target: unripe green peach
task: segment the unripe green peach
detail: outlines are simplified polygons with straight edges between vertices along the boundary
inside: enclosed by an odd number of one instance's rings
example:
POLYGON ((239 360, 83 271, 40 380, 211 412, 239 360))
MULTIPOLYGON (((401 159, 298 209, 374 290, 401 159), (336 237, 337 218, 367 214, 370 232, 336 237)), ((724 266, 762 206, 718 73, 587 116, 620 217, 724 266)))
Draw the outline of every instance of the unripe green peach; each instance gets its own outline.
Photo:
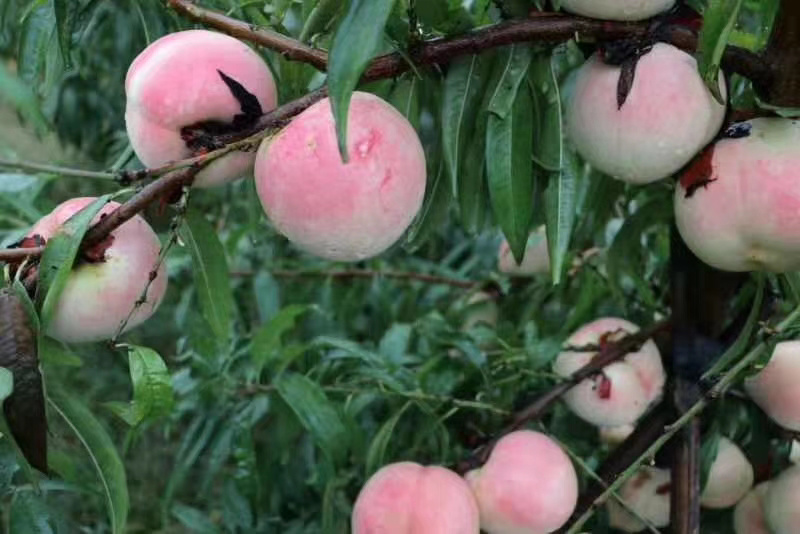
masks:
MULTIPOLYGON (((670 518, 670 474, 668 470, 645 466, 641 468, 624 484, 619 492, 620 496, 632 510, 658 528, 668 526, 670 518)), ((638 532, 645 529, 646 525, 620 505, 613 497, 607 504, 610 525, 625 532, 638 532)))
MULTIPOLYGON (((587 422, 600 426, 612 426, 633 424, 661 395, 666 378, 658 349, 652 340, 647 340, 640 349, 609 365, 595 377, 586 379, 572 388, 563 397, 570 409, 587 422)), ((638 326, 619 318, 603 318, 583 326, 568 338, 564 345, 575 347, 613 342, 638 331, 638 326)), ((591 361, 597 353, 586 351, 567 351, 560 353, 554 362, 553 371, 566 378, 591 361)))
POLYGON ((784 471, 770 482, 764 498, 764 513, 767 524, 772 534, 797 534, 800 530, 800 507, 797 500, 800 496, 800 465, 794 465, 784 471))
POLYGON ((674 4, 676 0, 562 0, 561 4, 562 8, 573 13, 592 18, 607 20, 634 21, 646 19, 670 9, 674 4))
POLYGON ((766 519, 764 515, 764 501, 770 482, 763 482, 755 487, 735 506, 733 519, 735 534, 772 534, 766 523, 766 519))
MULTIPOLYGON (((246 44, 228 35, 204 30, 187 30, 166 35, 150 44, 130 65, 125 81, 126 99, 126 125, 131 144, 142 163, 149 167, 155 167, 192 156, 192 152, 181 135, 182 128, 208 121, 231 124, 236 116, 242 114, 242 107, 224 79, 223 75, 235 81, 256 98, 264 113, 273 109, 277 103, 277 90, 269 68, 262 58, 246 44)), ((194 184, 203 187, 224 183, 252 173, 254 154, 246 152, 235 152, 214 161, 197 175, 194 184)))
POLYGON ((479 514, 476 502, 467 483, 455 473, 444 468, 435 466, 426 467, 410 462, 400 462, 383 467, 370 478, 360 492, 354 506, 352 517, 352 534, 479 534, 479 514))
POLYGON ((800 150, 800 121, 779 118, 758 118, 733 126, 728 130, 730 137, 720 140, 687 170, 675 192, 675 214, 677 226, 682 238, 693 252, 706 263, 721 270, 734 271, 761 270, 783 272, 800 269, 800 150))
MULTIPOLYGON (((659 43, 638 60, 633 85, 621 109, 617 100, 621 67, 605 64, 597 53, 578 70, 573 95, 567 107, 566 124, 568 135, 580 155, 599 171, 629 183, 642 184, 662 179, 676 172, 691 160, 715 135, 721 126, 726 107, 716 102, 697 71, 697 64, 692 56, 669 44, 659 43)), ((724 82, 720 79, 720 90, 725 94, 724 82)))
POLYGON ((355 92, 350 103, 347 135, 349 162, 343 164, 338 148, 334 122, 329 99, 324 99, 305 110, 274 138, 264 140, 258 152, 255 171, 257 191, 265 212, 278 230, 297 246, 319 257, 340 261, 359 261, 382 253, 402 236, 421 207, 426 185, 425 155, 417 134, 406 118, 385 101, 369 93, 355 92))
POLYGON ((473 490, 479 506, 481 528, 489 534, 546 534, 558 529, 566 523, 576 506, 578 494, 577 476, 569 458, 557 443, 544 434, 531 431, 517 431, 506 435, 498 441, 484 466, 467 474, 466 477, 473 490))
MULTIPOLYGON (((53 338, 66 342, 85 342, 111 339, 132 310, 146 288, 151 273, 157 265, 160 251, 160 243, 156 234, 142 217, 137 215, 112 232, 110 238, 95 248, 99 257, 93 262, 84 261, 76 264, 65 285, 46 333, 53 338)), ((58 206, 34 226, 29 235, 39 235, 46 239, 51 238, 69 218, 93 202, 94 198, 83 197, 66 201, 58 206)), ((124 332, 142 323, 156 311, 166 291, 167 277, 165 266, 161 263, 149 288, 145 302, 139 306, 127 322, 124 332)), ((95 217, 93 223, 112 212, 120 204, 109 201, 95 217)))
POLYGON ((751 488, 754 480, 754 474, 752 466, 739 447, 726 437, 720 437, 717 456, 713 463, 705 486, 701 495, 701 505, 708 508, 727 508, 733 506, 746 495, 751 488))
POLYGON ((530 234, 526 247, 524 258, 521 264, 517 263, 512 253, 507 240, 503 240, 498 252, 498 270, 502 273, 514 276, 524 277, 539 274, 545 274, 550 272, 550 262, 548 246, 546 236, 545 227, 543 226, 530 234))
POLYGON ((800 431, 800 390, 798 386, 800 379, 800 341, 787 341, 776 344, 769 362, 761 371, 745 380, 745 388, 748 394, 759 407, 776 423, 790 430, 800 431))

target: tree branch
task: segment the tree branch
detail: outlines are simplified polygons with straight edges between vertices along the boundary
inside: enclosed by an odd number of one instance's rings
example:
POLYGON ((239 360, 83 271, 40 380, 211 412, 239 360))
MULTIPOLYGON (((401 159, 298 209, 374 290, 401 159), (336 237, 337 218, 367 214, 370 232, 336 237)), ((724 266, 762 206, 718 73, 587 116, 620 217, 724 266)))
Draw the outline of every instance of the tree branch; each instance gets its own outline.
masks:
MULTIPOLYGON (((464 289, 472 289, 483 283, 478 281, 457 279, 440 276, 414 272, 385 271, 361 269, 337 270, 297 270, 275 269, 268 272, 277 278, 330 278, 342 280, 361 279, 387 279, 412 282, 420 282, 437 285, 444 285, 464 289)), ((233 271, 232 276, 253 276, 253 271, 233 271)))
POLYGON ((518 430, 530 422, 537 419, 570 389, 586 379, 600 372, 607 366, 616 361, 637 350, 649 339, 661 331, 670 327, 670 321, 663 321, 652 325, 648 328, 627 336, 602 348, 589 363, 574 373, 567 379, 550 389, 521 411, 516 413, 509 424, 491 438, 489 442, 475 450, 470 458, 460 464, 458 468, 459 472, 463 473, 485 463, 495 444, 501 437, 511 432, 518 430))
POLYGON ((263 28, 259 28, 252 24, 228 17, 216 11, 197 6, 190 0, 167 0, 167 5, 186 18, 220 30, 234 37, 252 42, 278 52, 287 59, 307 63, 322 71, 327 69, 328 55, 326 51, 313 48, 301 42, 276 32, 263 28))
POLYGON ((113 180, 117 176, 113 173, 93 171, 42 164, 32 162, 11 160, 0 157, 0 167, 20 170, 38 173, 46 173, 83 178, 106 180, 113 180))
POLYGON ((763 79, 753 79, 754 87, 761 98, 770 104, 780 107, 800 108, 800 4, 795 0, 782 0, 779 10, 776 16, 772 33, 764 54, 769 72, 763 79))

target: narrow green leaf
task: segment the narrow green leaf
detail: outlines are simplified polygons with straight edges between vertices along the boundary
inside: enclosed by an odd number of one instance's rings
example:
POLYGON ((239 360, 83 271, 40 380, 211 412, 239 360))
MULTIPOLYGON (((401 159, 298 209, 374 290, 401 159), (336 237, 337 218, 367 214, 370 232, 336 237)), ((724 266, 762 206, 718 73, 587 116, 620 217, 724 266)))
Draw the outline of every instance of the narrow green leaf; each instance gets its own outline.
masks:
POLYGON ((328 399, 319 385, 302 375, 291 373, 286 373, 275 380, 275 386, 280 396, 294 412, 303 426, 313 437, 316 443, 327 457, 335 464, 339 464, 345 457, 349 446, 348 432, 337 409, 328 399))
POLYGON ((739 359, 746 351, 756 330, 761 316, 765 285, 765 279, 764 275, 760 273, 756 273, 757 288, 751 309, 745 324, 734 343, 729 346, 708 371, 704 372, 703 379, 710 379, 720 374, 731 364, 739 359))
POLYGON ((39 2, 39 5, 29 10, 22 22, 22 30, 20 36, 18 56, 18 75, 30 87, 38 87, 37 82, 45 65, 48 48, 55 30, 55 13, 51 2, 39 2))
POLYGON ((299 38, 300 42, 308 42, 311 37, 320 32, 330 24, 331 20, 336 17, 344 4, 344 0, 320 0, 308 16, 302 29, 299 38))
POLYGON ((462 157, 461 153, 467 141, 468 133, 473 129, 486 80, 489 61, 481 56, 475 55, 457 60, 450 65, 444 84, 444 93, 442 97, 442 143, 444 156, 449 174, 453 197, 458 199, 459 165, 462 157))
POLYGON ((234 306, 228 267, 224 249, 213 227, 201 213, 190 209, 180 230, 180 236, 192 257, 195 286, 203 315, 216 336, 226 342, 231 338, 232 333, 234 306))
POLYGON ((3 367, 0 367, 0 405, 7 398, 10 396, 13 391, 14 384, 13 375, 11 371, 3 367))
POLYGON ((495 217, 507 239, 513 254, 518 262, 522 262, 532 217, 534 184, 533 183, 533 166, 530 154, 533 132, 530 118, 532 113, 530 93, 526 89, 518 93, 512 111, 504 118, 494 114, 490 115, 488 120, 486 150, 487 171, 490 197, 495 217))
POLYGON ((281 338, 283 334, 294 328, 299 317, 311 310, 312 306, 295 304, 282 309, 256 332, 253 337, 251 352, 255 369, 255 377, 259 376, 265 365, 270 361, 281 346, 281 338))
POLYGON ((7 102, 17 111, 21 113, 25 120, 31 123, 37 132, 41 133, 48 129, 47 121, 41 110, 36 96, 29 86, 19 78, 10 72, 4 63, 0 61, 0 100, 7 102))
POLYGON ((64 60, 66 68, 71 68, 71 61, 70 57, 73 27, 75 20, 76 10, 79 6, 76 2, 72 2, 68 0, 52 0, 53 2, 58 38, 61 54, 64 60))
POLYGON ((55 532, 51 524, 51 514, 46 505, 35 492, 27 491, 19 491, 15 492, 11 504, 9 528, 9 534, 52 534, 55 532))
POLYGON ((548 54, 539 54, 534 59, 529 72, 528 81, 535 103, 537 126, 534 137, 533 152, 534 158, 545 170, 558 172, 563 164, 563 126, 560 90, 553 64, 553 58, 548 54))
POLYGON ((554 284, 559 284, 564 268, 564 264, 576 218, 576 194, 580 177, 579 161, 574 153, 568 152, 562 160, 562 168, 560 173, 552 173, 544 193, 544 201, 548 247, 551 265, 551 275, 554 284))
POLYGON ((105 195, 98 198, 64 223, 60 230, 47 241, 46 247, 41 259, 39 270, 39 281, 36 298, 40 312, 41 328, 46 330, 55 312, 58 301, 73 267, 82 239, 92 220, 109 200, 111 195, 105 195))
POLYGON ((710 0, 703 16, 703 27, 699 39, 698 52, 699 56, 698 67, 702 77, 711 92, 717 101, 724 104, 724 100, 721 94, 719 86, 719 74, 721 59, 738 18, 739 13, 744 0, 710 0))
POLYGON ((88 453, 96 470, 103 488, 103 492, 107 500, 109 519, 113 534, 124 534, 129 507, 129 499, 124 466, 109 435, 90 411, 82 404, 58 387, 48 384, 48 400, 53 408, 65 421, 81 442, 88 453))
POLYGON ((195 508, 177 503, 172 507, 172 514, 186 529, 195 534, 219 534, 220 530, 216 526, 203 512, 195 508))
POLYGON ((347 145, 347 130, 349 105, 352 93, 356 87, 361 76, 370 61, 378 50, 386 23, 392 10, 395 0, 351 0, 348 12, 337 30, 331 46, 328 73, 328 83, 330 90, 330 99, 335 120, 340 153, 344 162, 348 162, 347 145))
POLYGON ((174 397, 169 372, 161 356, 155 351, 148 348, 131 345, 128 349, 130 375, 133 386, 133 397, 132 406, 135 417, 134 425, 139 424, 145 420, 154 419, 168 415, 172 410, 174 403, 174 397))
POLYGON ((78 356, 65 347, 60 342, 48 337, 41 337, 38 342, 38 355, 41 362, 46 366, 53 365, 59 365, 75 367, 79 367, 83 365, 83 360, 78 356))
POLYGON ((408 401, 394 414, 383 424, 374 437, 367 452, 365 463, 365 476, 369 477, 382 466, 385 462, 386 449, 391 441, 394 430, 398 422, 407 409, 412 405, 412 401, 408 401))
POLYGON ((389 96, 388 101, 401 113, 405 116, 415 129, 419 130, 420 124, 420 108, 419 101, 420 81, 416 76, 412 76, 401 79, 396 85, 389 96))
POLYGON ((429 158, 428 162, 437 161, 439 165, 436 171, 432 173, 429 165, 428 180, 425 198, 421 210, 412 224, 406 238, 405 248, 409 251, 414 251, 419 247, 436 231, 442 227, 447 216, 451 198, 450 193, 452 189, 448 187, 444 160, 438 158, 429 158))
POLYGON ((706 434, 703 438, 700 453, 700 489, 704 489, 708 481, 712 466, 718 455, 721 436, 719 432, 715 430, 706 434))
POLYGON ((494 68, 501 68, 499 82, 494 88, 488 104, 489 111, 502 119, 506 118, 517 101, 520 85, 527 75, 531 63, 532 53, 531 47, 527 44, 514 44, 502 49, 497 64, 494 68))

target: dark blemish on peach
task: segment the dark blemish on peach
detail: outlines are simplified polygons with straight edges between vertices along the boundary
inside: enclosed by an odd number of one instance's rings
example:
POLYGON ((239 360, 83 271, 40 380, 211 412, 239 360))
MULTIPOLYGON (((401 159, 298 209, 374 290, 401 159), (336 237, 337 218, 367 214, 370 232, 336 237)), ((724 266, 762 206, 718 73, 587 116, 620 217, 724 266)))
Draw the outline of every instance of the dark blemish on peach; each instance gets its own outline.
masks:
POLYGON ((712 164, 714 151, 714 146, 712 145, 702 152, 688 167, 680 178, 680 185, 685 189, 685 198, 689 198, 701 187, 706 188, 711 183, 718 179, 713 177, 713 168, 712 164))

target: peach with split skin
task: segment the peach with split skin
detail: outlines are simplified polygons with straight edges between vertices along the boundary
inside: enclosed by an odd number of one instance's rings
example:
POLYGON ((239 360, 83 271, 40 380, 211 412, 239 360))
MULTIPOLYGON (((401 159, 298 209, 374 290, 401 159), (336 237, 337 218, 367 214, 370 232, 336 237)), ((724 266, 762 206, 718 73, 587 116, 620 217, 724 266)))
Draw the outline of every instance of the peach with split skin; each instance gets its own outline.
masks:
POLYGON ((707 508, 727 508, 733 506, 748 493, 753 484, 754 478, 753 467, 739 447, 729 439, 725 437, 720 437, 717 455, 711 466, 709 476, 701 494, 701 505, 707 508))
POLYGON ((545 434, 532 431, 517 431, 506 435, 497 442, 484 466, 468 473, 466 477, 474 492, 480 511, 481 528, 489 534, 501 534, 550 533, 564 525, 574 510, 577 503, 578 491, 577 475, 569 458, 559 445, 545 434))
POLYGON ((774 421, 779 425, 792 431, 800 431, 800 375, 800 341, 784 341, 776 344, 769 362, 756 374, 745 379, 745 390, 753 401, 774 421))
POLYGON ((674 205, 677 227, 685 243, 701 260, 715 268, 728 271, 756 271, 786 272, 800 269, 800 150, 800 121, 780 118, 758 118, 731 126, 723 138, 710 147, 684 174, 675 190, 674 205))
MULTIPOLYGON (((641 468, 628 480, 624 483, 619 492, 620 496, 631 509, 642 518, 648 521, 657 528, 663 528, 669 524, 670 516, 670 474, 669 470, 646 466, 641 468)), ((607 504, 610 526, 626 532, 636 533, 645 529, 646 525, 622 506, 612 497, 607 504)))
POLYGON ((767 525, 764 513, 764 502, 770 482, 763 482, 752 489, 735 507, 733 517, 733 521, 735 534, 772 534, 767 525))
POLYGON ((675 0, 562 0, 561 7, 565 10, 583 16, 605 20, 634 21, 642 20, 652 17, 668 10, 675 4, 675 0))
POLYGON ((355 503, 351 520, 352 534, 479 534, 479 514, 477 505, 468 485, 463 479, 450 470, 436 466, 427 467, 411 462, 400 462, 385 466, 372 475, 360 492, 355 503))
MULTIPOLYGON (((605 367, 602 372, 577 384, 564 395, 564 399, 570 409, 585 421, 598 426, 632 425, 662 395, 665 379, 665 374, 658 348, 652 340, 647 340, 638 350, 605 367)), ((568 347, 580 348, 590 345, 601 345, 616 341, 639 330, 633 323, 619 318, 602 318, 585 325, 572 334, 564 344, 568 347)), ((568 377, 591 361, 598 353, 589 351, 565 350, 559 354, 553 365, 554 372, 563 377, 568 377)))
POLYGON ((343 162, 338 148, 334 120, 329 99, 324 99, 305 110, 274 138, 264 140, 258 152, 255 171, 257 191, 263 207, 272 224, 296 246, 319 257, 339 261, 360 261, 382 253, 399 240, 421 208, 426 186, 426 171, 424 151, 415 130, 405 117, 385 101, 369 93, 355 92, 350 103, 347 138, 349 162, 343 162))
POLYGON ((550 260, 545 228, 546 227, 542 226, 530 234, 526 247, 525 254, 521 263, 517 263, 512 253, 508 242, 504 239, 500 246, 498 253, 498 271, 511 276, 522 277, 532 276, 538 274, 545 274, 550 272, 550 260))
POLYGON ((798 496, 800 496, 800 466, 793 465, 771 480, 765 494, 764 501, 764 515, 771 534, 795 534, 800 532, 800 506, 798 506, 798 496))
MULTIPOLYGON (((658 43, 638 60, 631 89, 624 104, 620 107, 617 100, 621 67, 604 63, 599 53, 591 57, 578 71, 573 94, 566 109, 566 127, 569 138, 579 154, 596 169, 613 177, 632 184, 644 184, 665 178, 680 170, 716 135, 724 120, 725 106, 716 102, 697 71, 696 59, 670 44, 658 43)), ((720 91, 725 94, 724 82, 720 77, 720 91)))
MULTIPOLYGON (((112 339, 132 310, 137 309, 127 322, 123 331, 127 331, 144 322, 156 311, 166 291, 167 277, 165 265, 161 262, 148 289, 145 302, 136 308, 136 303, 143 294, 151 274, 158 264, 161 245, 157 235, 141 216, 136 215, 111 233, 110 237, 88 251, 92 259, 78 259, 63 289, 51 321, 46 330, 47 335, 64 342, 86 342, 112 339)), ((89 197, 70 199, 59 205, 33 227, 29 235, 39 235, 45 239, 53 237, 67 220, 96 199, 89 197)), ((96 216, 93 223, 115 210, 120 204, 109 201, 96 216)))
MULTIPOLYGON (((225 34, 204 30, 188 30, 169 34, 155 41, 139 54, 130 66, 125 80, 126 102, 125 118, 129 139, 138 158, 148 167, 157 167, 194 155, 182 135, 182 128, 205 123, 207 131, 216 133, 245 126, 277 105, 277 90, 271 71, 261 56, 246 44, 225 34), (240 88, 252 96, 244 108, 235 95, 240 88)), ((228 182, 251 173, 255 156, 252 152, 234 152, 212 162, 196 176, 194 185, 206 187, 228 182)))

